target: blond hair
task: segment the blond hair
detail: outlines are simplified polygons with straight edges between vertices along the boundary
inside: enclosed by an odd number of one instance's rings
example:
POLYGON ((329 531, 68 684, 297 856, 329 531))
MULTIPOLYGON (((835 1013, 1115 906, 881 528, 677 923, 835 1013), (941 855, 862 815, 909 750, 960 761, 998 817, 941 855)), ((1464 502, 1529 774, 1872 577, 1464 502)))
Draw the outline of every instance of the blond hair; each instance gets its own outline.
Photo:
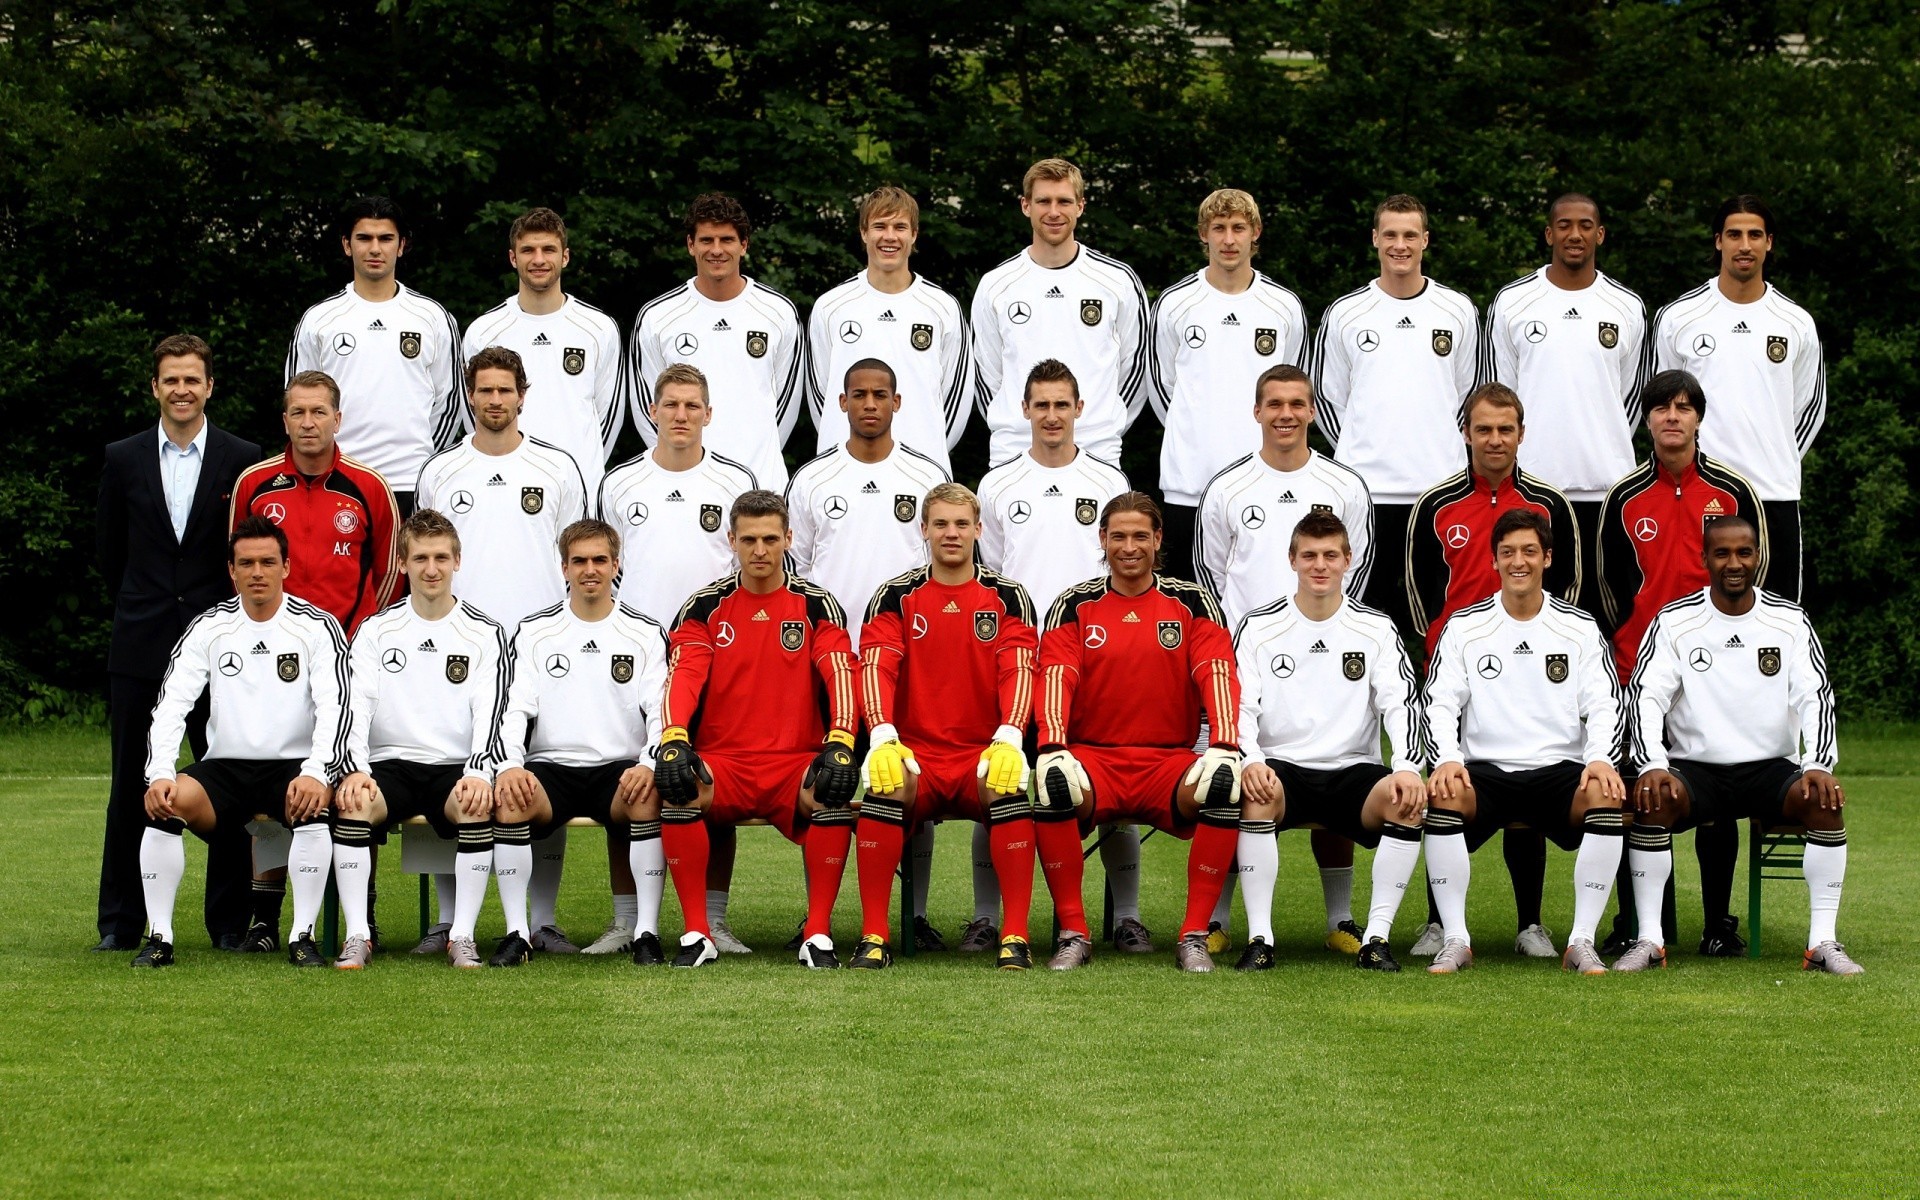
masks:
POLYGON ((1257 234, 1263 226, 1257 204, 1251 194, 1241 189, 1223 188, 1210 193, 1201 203, 1198 210, 1198 233, 1204 239, 1212 220, 1238 216, 1246 218, 1257 234))
POLYGON ((977 495, 962 484, 949 481, 938 484, 927 493, 921 507, 923 525, 927 522, 929 509, 932 503, 937 502, 970 507, 976 521, 980 518, 981 506, 977 495))
POLYGON ((1067 181, 1072 185, 1076 200, 1085 200, 1084 178, 1078 167, 1063 158, 1051 157, 1037 161, 1026 170, 1022 182, 1022 197, 1028 199, 1032 197, 1035 184, 1039 181, 1067 181))
POLYGON ((897 186, 887 185, 875 189, 860 200, 857 210, 857 228, 863 232, 871 220, 879 216, 904 215, 916 233, 919 226, 919 206, 911 194, 897 186))
POLYGON ((703 404, 711 407, 708 382, 704 373, 690 363, 677 362, 669 365, 661 371, 656 380, 653 392, 656 401, 663 389, 670 384, 687 384, 697 386, 700 391, 703 404))

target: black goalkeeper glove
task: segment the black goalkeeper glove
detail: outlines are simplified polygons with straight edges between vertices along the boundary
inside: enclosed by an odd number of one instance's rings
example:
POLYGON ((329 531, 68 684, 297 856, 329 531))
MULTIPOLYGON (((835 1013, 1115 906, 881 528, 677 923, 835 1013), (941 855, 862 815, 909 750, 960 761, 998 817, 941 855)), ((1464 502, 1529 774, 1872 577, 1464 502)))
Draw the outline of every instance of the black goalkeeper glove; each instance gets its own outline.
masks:
POLYGON ((833 730, 827 735, 827 739, 806 773, 803 786, 813 789, 815 801, 827 808, 843 808, 850 804, 856 793, 860 782, 859 768, 853 752, 851 735, 839 730, 833 730))
POLYGON ((664 803, 677 807, 692 805, 698 800, 700 783, 712 784, 712 776, 690 744, 685 730, 678 727, 665 731, 656 757, 655 784, 664 803))

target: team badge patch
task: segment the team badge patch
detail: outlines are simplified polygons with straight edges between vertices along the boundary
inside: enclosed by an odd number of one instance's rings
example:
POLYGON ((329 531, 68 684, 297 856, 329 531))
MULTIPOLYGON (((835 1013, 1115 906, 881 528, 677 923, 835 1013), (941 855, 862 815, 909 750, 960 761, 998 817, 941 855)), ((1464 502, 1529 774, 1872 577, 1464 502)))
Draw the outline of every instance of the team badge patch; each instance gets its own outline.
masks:
POLYGON ((721 506, 703 504, 700 509, 699 524, 703 530, 710 533, 719 530, 722 518, 721 506))
POLYGON ((787 651, 796 651, 800 649, 804 641, 804 623, 797 621, 783 621, 781 629, 781 644, 787 651))
POLYGON ((277 670, 279 678, 283 681, 291 683, 297 680, 300 674, 300 662, 298 653, 280 654, 277 659, 277 670))
POLYGON ((1176 648, 1181 644, 1183 636, 1182 622, 1176 621, 1163 621, 1158 623, 1158 640, 1163 647, 1170 650, 1176 648))
POLYGON ((1445 357, 1451 354, 1454 344, 1454 335, 1452 330, 1439 329, 1432 332, 1431 344, 1433 352, 1438 356, 1445 357))
POLYGON ((1332 514, 1333 510, 1332 506, 1320 503, 1310 504, 1310 512, 1332 514))
POLYGON ((579 375, 584 371, 586 363, 586 354, 584 348, 578 348, 568 347, 563 350, 563 370, 570 375, 579 375))
POLYGON ((1787 337, 1769 335, 1767 339, 1766 354, 1769 360, 1776 364, 1784 362, 1788 354, 1788 341, 1787 337))
POLYGON ((757 359, 765 356, 769 348, 769 341, 768 334, 762 331, 749 331, 746 337, 745 347, 749 356, 757 359))
POLYGON ((1348 681, 1358 681, 1364 678, 1366 670, 1365 652, 1344 652, 1342 658, 1342 674, 1348 681))
POLYGON ((1552 683, 1557 684, 1565 682, 1569 675, 1569 663, 1568 656, 1564 654, 1547 654, 1545 658, 1545 671, 1547 679, 1552 683))
POLYGON ((1254 347, 1257 354, 1264 357, 1273 355, 1277 348, 1277 330, 1269 328, 1257 328, 1254 333, 1254 347))
POLYGON ((357 514, 351 509, 342 508, 336 511, 332 519, 332 523, 337 532, 344 534, 351 534, 357 529, 359 523, 357 514))
POLYGON ((1086 525, 1092 525, 1097 517, 1097 506, 1094 500, 1090 498, 1077 498, 1075 504, 1075 517, 1079 524, 1086 525))
POLYGON ((400 351, 405 358, 414 359, 418 357, 422 350, 423 343, 421 334, 414 332, 401 332, 399 343, 400 351))
POLYGON ((1080 316, 1084 325, 1091 327, 1100 325, 1102 317, 1102 301, 1098 299, 1083 299, 1080 304, 1080 316))
POLYGON ((913 495, 896 494, 893 510, 896 520, 902 523, 908 523, 914 520, 916 514, 917 504, 916 499, 913 495))
POLYGON ((933 342, 933 327, 928 324, 913 324, 910 333, 910 344, 915 351, 924 351, 929 350, 933 342))
POLYGON ((469 657, 464 655, 447 655, 445 659, 445 676, 448 682, 455 684, 463 684, 469 676, 469 657))
POLYGON ((1619 338, 1618 324, 1607 322, 1599 322, 1597 327, 1598 331, 1598 339, 1603 348, 1612 349, 1617 346, 1619 338))
POLYGON ((1779 673, 1782 663, 1780 647, 1763 647, 1758 650, 1758 664, 1760 672, 1763 676, 1772 677, 1779 673))
POLYGON ((634 673, 634 660, 632 655, 615 654, 611 656, 611 674, 614 681, 618 684, 626 684, 632 680, 634 673))
POLYGON ((999 614, 990 610, 982 610, 974 612, 974 631, 977 639, 983 642, 992 642, 997 638, 999 614))
POLYGON ((543 489, 538 487, 522 487, 521 506, 524 512, 530 515, 540 513, 544 505, 544 498, 543 489))

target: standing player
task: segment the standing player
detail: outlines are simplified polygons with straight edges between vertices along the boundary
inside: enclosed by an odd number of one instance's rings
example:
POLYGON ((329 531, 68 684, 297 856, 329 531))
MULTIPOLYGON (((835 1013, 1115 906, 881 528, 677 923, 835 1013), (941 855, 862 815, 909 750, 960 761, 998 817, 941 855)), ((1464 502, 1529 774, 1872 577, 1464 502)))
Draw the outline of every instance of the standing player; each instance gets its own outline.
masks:
POLYGON ((423 506, 400 527, 401 558, 410 595, 368 620, 354 637, 350 653, 350 771, 336 789, 333 829, 334 868, 346 937, 336 967, 362 969, 372 960, 369 909, 373 840, 392 821, 424 816, 442 838, 457 839, 455 886, 447 953, 453 967, 480 967, 474 931, 492 870, 492 764, 500 705, 504 699, 505 633, 497 623, 452 592, 461 559, 460 534, 442 514, 423 506))
MULTIPOLYGON (((296 327, 284 369, 289 385, 304 372, 323 371, 333 378, 354 414, 341 432, 345 450, 387 479, 413 482, 428 457, 456 440, 463 419, 458 325, 440 304, 402 285, 395 277, 396 264, 409 248, 409 226, 399 206, 384 196, 363 196, 350 204, 340 219, 340 244, 352 267, 352 281, 343 291, 308 309, 296 327)), ((397 496, 403 516, 412 510, 413 496, 403 492, 397 496)))
POLYGON ((1445 939, 1428 972, 1453 973, 1473 965, 1465 911, 1470 872, 1467 827, 1491 832, 1518 821, 1578 853, 1574 867, 1575 911, 1563 966, 1587 975, 1604 970, 1592 941, 1619 863, 1626 791, 1613 763, 1620 748, 1620 694, 1604 640, 1592 616, 1547 593, 1544 581, 1554 555, 1554 531, 1546 518, 1527 507, 1502 513, 1492 532, 1492 551, 1501 579, 1497 594, 1450 617, 1430 665, 1424 701, 1432 761, 1424 842, 1430 884, 1439 905, 1445 939))
POLYGON ((741 273, 752 235, 752 223, 739 201, 720 194, 704 194, 692 201, 685 219, 686 247, 697 269, 690 281, 644 304, 637 315, 628 350, 628 389, 635 424, 649 447, 659 440, 650 418, 653 401, 649 384, 670 364, 685 361, 705 373, 718 400, 719 419, 707 436, 711 448, 749 467, 763 484, 782 487, 788 477, 781 451, 796 422, 803 395, 806 349, 796 307, 783 295, 741 273))
POLYGON ((632 914, 616 911, 616 923, 625 922, 635 964, 656 965, 664 961, 657 930, 665 872, 659 806, 648 749, 659 743, 666 653, 664 629, 641 612, 615 602, 612 588, 620 570, 620 538, 612 526, 589 518, 569 524, 557 540, 568 591, 567 601, 522 620, 512 640, 508 663, 509 684, 498 736, 499 768, 495 782, 494 859, 509 932, 489 962, 497 967, 524 964, 535 939, 528 938, 527 881, 532 865, 532 831, 561 825, 578 816, 591 819, 627 836, 632 877, 640 882, 632 914))
POLYGON ((1633 755, 1640 765, 1630 852, 1641 936, 1614 969, 1633 970, 1666 965, 1658 920, 1649 920, 1672 869, 1671 833, 1705 820, 1804 826, 1803 867, 1812 911, 1802 968, 1849 976, 1863 971, 1837 940, 1836 923, 1847 863, 1843 792, 1832 774, 1837 762, 1833 696, 1819 639, 1801 607, 1754 587, 1761 563, 1757 530, 1743 517, 1714 520, 1705 534, 1705 562, 1711 586, 1664 607, 1648 631, 1634 678, 1633 755))
POLYGON ((1207 926, 1235 853, 1241 816, 1238 692, 1231 642, 1213 598, 1199 585, 1155 574, 1163 533, 1158 505, 1143 493, 1127 492, 1108 503, 1101 516, 1101 538, 1110 573, 1071 588, 1054 603, 1043 638, 1036 829, 1038 851, 1061 931, 1051 970, 1072 970, 1091 960, 1091 944, 1082 897, 1081 831, 1117 819, 1145 822, 1193 843, 1189 853, 1187 907, 1176 949, 1176 962, 1183 971, 1211 972, 1207 926), (1204 754, 1193 754, 1204 714, 1213 738, 1204 754))
POLYGON ((1237 854, 1249 926, 1249 941, 1236 969, 1265 970, 1274 966, 1271 906, 1279 866, 1275 830, 1310 824, 1378 849, 1373 863, 1372 902, 1356 964, 1363 969, 1399 971, 1389 947, 1391 927, 1418 858, 1425 791, 1420 775, 1423 733, 1413 672, 1396 629, 1385 615, 1349 600, 1345 582, 1353 556, 1344 523, 1329 512, 1310 511, 1297 522, 1287 552, 1297 579, 1295 592, 1249 614, 1236 628, 1235 647, 1241 690, 1239 741, 1248 761, 1241 780, 1248 805, 1272 805, 1279 821, 1243 817, 1237 854), (1379 761, 1382 729, 1389 740, 1390 768, 1379 761))
POLYGON ((331 850, 327 818, 333 783, 344 769, 347 752, 346 643, 338 622, 323 610, 284 592, 289 560, 287 534, 261 516, 242 519, 228 541, 230 570, 238 595, 209 608, 188 627, 173 651, 152 722, 146 768, 146 825, 139 862, 151 933, 132 965, 155 968, 173 964, 173 908, 186 865, 182 834, 188 827, 206 841, 221 824, 244 823, 265 812, 292 830, 290 864, 294 872, 294 926, 288 960, 296 966, 323 966, 325 961, 311 934, 322 905, 331 850), (175 763, 189 713, 204 690, 211 695, 208 755, 176 774, 175 763))
POLYGON ((969 414, 973 370, 967 324, 955 297, 910 269, 910 259, 919 233, 919 208, 912 195, 889 185, 862 198, 857 211, 859 234, 867 255, 867 269, 818 298, 809 316, 809 401, 817 435, 817 453, 826 454, 847 438, 846 415, 827 401, 854 361, 876 357, 895 367, 903 403, 897 424, 902 440, 950 471, 948 452, 959 441, 969 414))
POLYGON ((589 497, 595 492, 620 430, 623 341, 613 318, 563 290, 562 275, 571 258, 566 227, 557 212, 538 206, 517 218, 510 227, 508 260, 518 274, 518 292, 470 324, 463 339, 462 358, 468 361, 488 347, 506 347, 521 356, 536 403, 523 420, 524 432, 570 454, 581 471, 589 497))
MULTIPOLYGON (((1315 339, 1314 368, 1319 422, 1339 461, 1357 471, 1367 483, 1375 508, 1375 534, 1381 546, 1400 546, 1416 501, 1427 484, 1458 469, 1462 456, 1457 446, 1465 399, 1476 374, 1477 312, 1468 297, 1423 275, 1422 265, 1429 238, 1425 206, 1411 195, 1393 195, 1377 206, 1371 237, 1379 263, 1379 277, 1328 306, 1315 339)), ((1363 597, 1367 604, 1389 613, 1403 629, 1410 628, 1403 570, 1373 571, 1363 597)))
POLYGON ((975 564, 979 509, 976 497, 960 484, 941 483, 926 495, 920 525, 932 562, 890 581, 875 594, 867 610, 862 639, 862 697, 871 746, 861 774, 867 790, 856 828, 863 935, 849 966, 881 969, 891 962, 888 918, 894 877, 909 830, 947 816, 977 822, 987 831, 991 858, 1008 903, 997 958, 1000 969, 1025 970, 1031 965, 1028 930, 1035 857, 1024 734, 1032 709, 1037 640, 1029 598, 1021 586, 975 564))
POLYGON ((1145 404, 1148 306, 1141 280, 1128 265, 1077 242, 1074 230, 1087 205, 1081 170, 1063 159, 1047 158, 1033 164, 1023 176, 1021 206, 1032 227, 1031 245, 984 275, 974 295, 971 314, 980 409, 991 430, 990 462, 1006 462, 1021 451, 1027 439, 1018 401, 1032 364, 1049 357, 1064 360, 1081 382, 1086 408, 1079 439, 1097 457, 1118 463, 1123 435, 1145 404))
POLYGON ((709 825, 765 818, 803 848, 809 900, 798 961, 812 969, 838 968, 829 924, 850 848, 859 775, 853 748, 858 720, 855 673, 842 610, 830 592, 786 571, 785 558, 792 540, 785 503, 773 492, 753 489, 736 499, 730 514, 730 538, 742 568, 689 598, 673 630, 657 773, 669 866, 687 925, 674 966, 700 967, 718 958, 705 915, 709 825))
POLYGON ((1307 323, 1301 303, 1293 292, 1253 268, 1263 224, 1253 196, 1239 189, 1219 189, 1207 196, 1198 210, 1198 234, 1207 252, 1207 266, 1162 290, 1153 307, 1150 355, 1153 377, 1150 398, 1166 430, 1158 463, 1165 508, 1167 561, 1182 566, 1193 558, 1197 514, 1207 482, 1220 470, 1260 446, 1259 439, 1238 420, 1233 399, 1272 366, 1305 364, 1307 323))
POLYGON ((1758 197, 1740 194, 1722 203, 1714 221, 1714 240, 1719 259, 1718 276, 1667 305, 1655 317, 1652 339, 1655 369, 1688 369, 1715 398, 1717 417, 1712 427, 1703 429, 1701 448, 1752 482, 1765 511, 1767 539, 1766 573, 1755 583, 1777 596, 1797 603, 1801 594, 1802 535, 1800 527, 1801 461, 1823 425, 1826 409, 1825 370, 1816 328, 1809 313, 1765 281, 1765 264, 1774 247, 1772 210, 1758 197))

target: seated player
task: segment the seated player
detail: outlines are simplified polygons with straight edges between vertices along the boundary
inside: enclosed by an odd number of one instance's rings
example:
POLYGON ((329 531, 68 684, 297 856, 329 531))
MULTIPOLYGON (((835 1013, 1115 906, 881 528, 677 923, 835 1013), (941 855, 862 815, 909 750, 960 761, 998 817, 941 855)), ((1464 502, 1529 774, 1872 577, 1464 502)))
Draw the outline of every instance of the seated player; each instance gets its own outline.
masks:
POLYGON ((1106 504, 1099 526, 1109 573, 1070 588, 1054 603, 1042 642, 1036 843, 1061 932, 1050 969, 1070 971, 1090 961, 1092 949, 1082 895, 1081 837, 1093 825, 1122 820, 1145 823, 1192 841, 1188 862, 1188 900, 1175 958, 1182 971, 1212 971, 1207 925, 1234 857, 1241 815, 1238 692, 1231 642, 1213 597, 1197 584, 1157 575, 1164 526, 1158 505, 1142 492, 1125 492, 1106 504), (1213 740, 1204 754, 1193 754, 1204 711, 1213 740))
POLYGON ((921 505, 920 529, 932 561, 881 586, 867 609, 861 640, 862 696, 871 747, 861 773, 867 792, 855 831, 864 934, 849 966, 881 969, 891 962, 888 920, 893 881, 909 831, 947 817, 985 824, 1005 909, 997 965, 1021 971, 1031 967, 1028 928, 1035 855, 1023 738, 1031 713, 1037 642, 1030 601, 1020 585, 974 563, 980 531, 979 502, 971 490, 949 481, 931 489, 921 505))
POLYGON ((1743 516, 1709 521, 1703 544, 1709 587, 1663 607, 1645 635, 1633 680, 1632 756, 1640 765, 1629 857, 1638 900, 1640 936, 1614 967, 1619 971, 1666 965, 1657 913, 1660 893, 1672 869, 1671 834, 1701 822, 1749 819, 1766 825, 1801 825, 1806 830, 1803 869, 1810 897, 1810 924, 1802 967, 1844 976, 1864 972, 1837 939, 1836 924, 1847 862, 1843 791, 1832 773, 1837 761, 1833 696, 1819 639, 1801 607, 1755 587, 1762 559, 1755 525, 1743 516))
POLYGON ((283 590, 289 567, 287 535, 264 516, 241 518, 229 538, 229 571, 238 593, 195 618, 174 648, 153 715, 145 774, 147 826, 140 849, 141 882, 152 932, 131 965, 150 969, 173 965, 173 909, 185 868, 184 829, 208 840, 220 825, 244 824, 260 813, 276 819, 293 831, 289 863, 295 911, 288 961, 299 967, 326 965, 311 935, 322 906, 331 851, 328 820, 333 784, 346 764, 346 640, 335 618, 283 590), (189 713, 204 691, 211 701, 207 756, 176 774, 175 765, 189 713))
POLYGON ((1345 524, 1330 512, 1310 512, 1294 528, 1287 556, 1298 583, 1292 596, 1252 610, 1234 634, 1240 693, 1240 738, 1247 762, 1242 775, 1244 809, 1237 857, 1250 935, 1237 970, 1266 970, 1274 965, 1271 907, 1278 867, 1275 830, 1310 825, 1377 849, 1373 864, 1372 899, 1357 963, 1363 969, 1399 971, 1389 947, 1390 930, 1418 858, 1425 796, 1418 757, 1422 733, 1414 674, 1391 618, 1346 596, 1353 555, 1345 524), (1382 726, 1389 738, 1392 768, 1379 762, 1382 726))
POLYGON ((507 645, 503 628, 476 608, 456 598, 452 587, 461 562, 461 538, 452 523, 435 509, 419 509, 401 525, 397 541, 410 595, 364 622, 353 638, 350 654, 350 771, 336 788, 333 830, 334 867, 345 938, 336 967, 355 970, 369 965, 372 951, 368 913, 373 840, 392 821, 423 816, 443 838, 457 839, 455 883, 447 957, 455 968, 481 967, 474 930, 492 871, 492 749, 507 645))
POLYGON ((673 966, 702 967, 718 957, 707 918, 708 827, 764 818, 803 848, 809 906, 797 959, 811 969, 839 967, 829 924, 848 856, 856 812, 850 807, 860 782, 854 746, 858 719, 852 653, 841 607, 828 591, 786 571, 785 558, 793 539, 785 502, 773 492, 757 488, 741 494, 731 506, 728 535, 741 569, 694 594, 683 607, 673 630, 657 779, 663 810, 666 858, 687 925, 673 966))
POLYGON ((1429 881, 1442 917, 1443 943, 1428 972, 1456 973, 1474 962, 1465 914, 1470 871, 1468 833, 1487 834, 1518 822, 1567 848, 1579 850, 1574 867, 1575 910, 1562 966, 1588 975, 1604 971, 1592 939, 1605 908, 1621 853, 1625 790, 1613 763, 1621 731, 1620 697, 1610 655, 1593 617, 1544 590, 1555 547, 1549 519, 1530 508, 1516 507, 1501 514, 1490 536, 1501 590, 1488 600, 1460 609, 1449 618, 1434 651, 1427 682, 1426 716, 1432 761, 1424 839, 1429 881))
POLYGON ((522 620, 509 650, 507 695, 496 748, 499 764, 494 791, 494 864, 509 931, 489 961, 495 967, 526 963, 530 950, 527 906, 533 838, 580 816, 611 827, 626 825, 632 874, 637 883, 631 955, 637 965, 657 965, 665 960, 656 930, 665 877, 659 803, 647 749, 659 741, 666 652, 664 629, 638 610, 614 601, 613 587, 620 570, 620 536, 609 524, 590 518, 572 523, 560 533, 559 551, 568 600, 522 620))

